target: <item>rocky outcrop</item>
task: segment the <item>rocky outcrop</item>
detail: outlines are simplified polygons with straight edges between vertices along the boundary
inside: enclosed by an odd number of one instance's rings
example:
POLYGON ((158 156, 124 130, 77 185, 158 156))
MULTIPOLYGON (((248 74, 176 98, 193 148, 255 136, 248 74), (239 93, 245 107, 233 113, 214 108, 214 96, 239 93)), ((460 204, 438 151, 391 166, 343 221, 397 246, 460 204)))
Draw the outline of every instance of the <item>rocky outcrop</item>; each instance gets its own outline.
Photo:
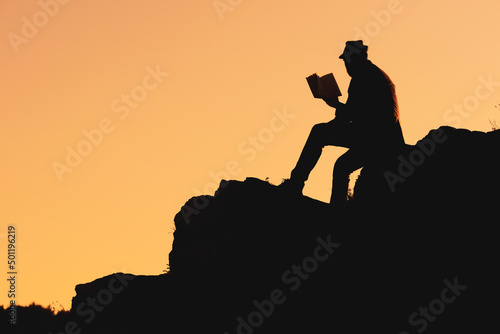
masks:
POLYGON ((372 162, 363 169, 355 187, 354 198, 345 209, 332 209, 329 205, 307 197, 292 197, 268 182, 250 178, 243 181, 222 181, 216 194, 191 198, 175 217, 174 243, 170 256, 170 272, 166 275, 154 276, 112 275, 77 287, 72 312, 83 333, 135 333, 148 331, 172 333, 321 333, 480 333, 496 326, 499 293, 495 287, 499 279, 496 267, 499 252, 496 232, 500 161, 499 157, 500 131, 485 133, 442 127, 432 131, 415 145, 406 147, 396 156, 372 162))

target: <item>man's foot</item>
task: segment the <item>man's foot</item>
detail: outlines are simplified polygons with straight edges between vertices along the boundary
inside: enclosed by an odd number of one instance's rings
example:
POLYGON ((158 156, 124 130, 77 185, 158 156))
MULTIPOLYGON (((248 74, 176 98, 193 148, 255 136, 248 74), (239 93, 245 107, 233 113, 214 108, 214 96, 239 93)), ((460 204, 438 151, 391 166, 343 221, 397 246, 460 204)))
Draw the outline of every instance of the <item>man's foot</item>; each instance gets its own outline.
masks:
POLYGON ((279 189, 282 190, 287 193, 296 196, 302 196, 302 191, 304 187, 304 182, 298 181, 291 179, 283 179, 283 182, 279 185, 279 189))

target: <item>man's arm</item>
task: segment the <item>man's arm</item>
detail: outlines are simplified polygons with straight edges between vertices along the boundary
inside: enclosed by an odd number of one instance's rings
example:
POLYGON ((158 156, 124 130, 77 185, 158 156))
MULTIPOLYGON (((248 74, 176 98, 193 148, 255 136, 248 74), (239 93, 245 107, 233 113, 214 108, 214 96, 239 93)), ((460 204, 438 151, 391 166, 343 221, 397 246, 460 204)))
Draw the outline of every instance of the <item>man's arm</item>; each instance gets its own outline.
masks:
POLYGON ((340 103, 337 96, 335 97, 327 98, 323 98, 324 102, 331 107, 336 108, 337 108, 340 103))
POLYGON ((346 104, 339 102, 338 97, 335 97, 331 98, 323 98, 326 104, 333 108, 337 109, 336 110, 335 114, 337 118, 345 119, 348 120, 348 109, 346 104))

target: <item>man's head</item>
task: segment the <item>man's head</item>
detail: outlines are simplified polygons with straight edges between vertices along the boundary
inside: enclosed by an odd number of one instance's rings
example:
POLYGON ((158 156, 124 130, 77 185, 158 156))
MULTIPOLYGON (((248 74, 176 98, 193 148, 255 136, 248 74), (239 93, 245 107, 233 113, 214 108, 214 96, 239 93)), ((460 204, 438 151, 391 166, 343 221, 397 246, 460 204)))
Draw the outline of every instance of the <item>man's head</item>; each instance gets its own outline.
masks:
POLYGON ((345 65, 348 73, 351 77, 354 74, 361 64, 363 64, 367 59, 367 54, 368 46, 364 45, 362 40, 358 40, 356 41, 347 41, 346 46, 343 52, 339 58, 344 60, 345 65))

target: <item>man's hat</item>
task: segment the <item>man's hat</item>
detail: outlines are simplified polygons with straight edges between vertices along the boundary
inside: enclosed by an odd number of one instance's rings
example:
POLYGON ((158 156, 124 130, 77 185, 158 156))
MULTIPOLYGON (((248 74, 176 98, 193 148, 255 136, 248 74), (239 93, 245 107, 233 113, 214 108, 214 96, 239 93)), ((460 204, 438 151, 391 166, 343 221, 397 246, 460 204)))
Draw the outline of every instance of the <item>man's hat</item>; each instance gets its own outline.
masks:
POLYGON ((345 59, 350 60, 350 57, 354 56, 355 57, 363 56, 366 57, 368 48, 368 46, 364 45, 362 40, 359 40, 355 41, 348 41, 346 42, 346 46, 343 52, 339 57, 341 59, 345 59))

